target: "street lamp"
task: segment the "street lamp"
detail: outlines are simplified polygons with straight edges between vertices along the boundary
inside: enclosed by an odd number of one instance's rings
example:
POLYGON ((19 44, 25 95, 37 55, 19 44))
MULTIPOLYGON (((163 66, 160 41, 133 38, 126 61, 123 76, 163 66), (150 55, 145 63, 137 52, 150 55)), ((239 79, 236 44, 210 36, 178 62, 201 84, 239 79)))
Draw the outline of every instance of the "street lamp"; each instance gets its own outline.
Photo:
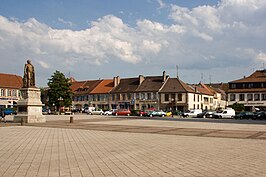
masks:
POLYGON ((61 102, 62 104, 63 98, 61 97, 58 98, 59 104, 59 113, 61 113, 61 109, 62 105, 61 102))

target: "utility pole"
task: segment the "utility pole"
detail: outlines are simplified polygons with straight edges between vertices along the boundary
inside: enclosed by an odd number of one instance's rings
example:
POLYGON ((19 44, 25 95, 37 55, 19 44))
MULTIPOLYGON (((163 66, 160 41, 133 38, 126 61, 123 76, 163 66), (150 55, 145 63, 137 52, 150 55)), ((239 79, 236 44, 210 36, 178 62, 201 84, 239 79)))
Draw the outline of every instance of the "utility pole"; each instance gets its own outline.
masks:
POLYGON ((179 65, 176 65, 177 77, 177 79, 179 79, 178 66, 179 65))

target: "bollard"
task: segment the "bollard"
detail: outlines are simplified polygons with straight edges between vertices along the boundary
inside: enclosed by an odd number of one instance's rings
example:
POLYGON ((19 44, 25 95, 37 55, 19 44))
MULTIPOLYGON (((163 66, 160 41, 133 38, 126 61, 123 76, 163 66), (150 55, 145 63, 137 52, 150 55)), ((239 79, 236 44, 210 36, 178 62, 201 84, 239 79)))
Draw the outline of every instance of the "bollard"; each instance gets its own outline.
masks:
POLYGON ((21 118, 21 126, 25 125, 24 124, 24 120, 25 119, 21 118))
POLYGON ((70 123, 73 123, 73 118, 74 117, 70 116, 70 123))

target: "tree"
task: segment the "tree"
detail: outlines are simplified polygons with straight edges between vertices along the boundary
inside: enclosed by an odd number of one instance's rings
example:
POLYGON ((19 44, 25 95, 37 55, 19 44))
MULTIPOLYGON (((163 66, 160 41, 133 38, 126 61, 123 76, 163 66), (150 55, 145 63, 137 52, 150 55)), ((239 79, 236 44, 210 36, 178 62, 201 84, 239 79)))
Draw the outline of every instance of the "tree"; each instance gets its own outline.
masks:
POLYGON ((48 103, 49 106, 56 106, 57 110, 61 107, 64 106, 70 106, 72 103, 72 98, 71 100, 72 93, 70 88, 71 84, 69 79, 64 76, 64 74, 58 71, 56 71, 51 77, 49 80, 48 85, 49 86, 48 95, 49 100, 48 103))
POLYGON ((235 104, 234 102, 234 104, 229 107, 232 107, 236 112, 240 112, 244 110, 245 109, 244 104, 241 104, 236 102, 235 104))

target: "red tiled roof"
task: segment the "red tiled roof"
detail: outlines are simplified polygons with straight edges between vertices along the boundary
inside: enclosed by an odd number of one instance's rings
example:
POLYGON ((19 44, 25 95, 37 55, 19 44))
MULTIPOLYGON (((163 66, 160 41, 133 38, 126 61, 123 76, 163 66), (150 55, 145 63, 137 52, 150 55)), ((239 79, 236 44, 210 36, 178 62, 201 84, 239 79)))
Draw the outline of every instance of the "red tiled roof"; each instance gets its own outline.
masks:
POLYGON ((70 83, 72 84, 71 89, 74 94, 88 94, 103 80, 89 80, 85 81, 74 82, 70 83))
POLYGON ((176 78, 169 78, 166 82, 162 89, 159 91, 162 93, 173 93, 178 92, 182 93, 187 92, 194 92, 194 90, 182 81, 180 79, 176 78))
POLYGON ((94 94, 103 94, 108 93, 113 89, 114 85, 113 80, 111 79, 107 79, 105 80, 105 79, 103 80, 89 93, 94 94))
POLYGON ((136 91, 139 92, 154 92, 159 91, 159 90, 162 86, 164 82, 163 81, 163 77, 161 76, 149 76, 145 77, 145 79, 137 89, 136 91))
POLYGON ((112 93, 130 93, 135 92, 139 85, 139 78, 124 78, 126 79, 121 79, 119 84, 115 87, 114 88, 111 92, 112 93))
POLYGON ((266 82, 266 70, 258 70, 254 72, 254 73, 247 77, 233 81, 229 82, 230 83, 239 83, 254 82, 266 82))
POLYGON ((0 87, 3 88, 11 88, 18 89, 22 87, 23 85, 22 77, 17 75, 12 74, 8 74, 0 73, 0 87))

